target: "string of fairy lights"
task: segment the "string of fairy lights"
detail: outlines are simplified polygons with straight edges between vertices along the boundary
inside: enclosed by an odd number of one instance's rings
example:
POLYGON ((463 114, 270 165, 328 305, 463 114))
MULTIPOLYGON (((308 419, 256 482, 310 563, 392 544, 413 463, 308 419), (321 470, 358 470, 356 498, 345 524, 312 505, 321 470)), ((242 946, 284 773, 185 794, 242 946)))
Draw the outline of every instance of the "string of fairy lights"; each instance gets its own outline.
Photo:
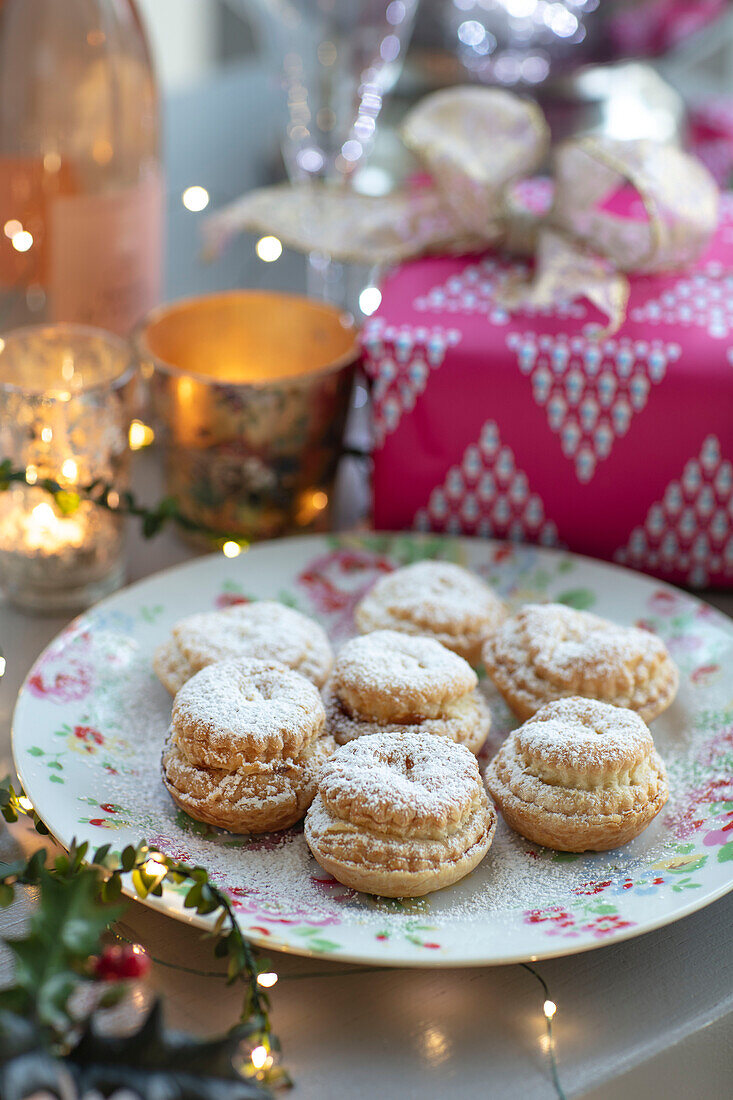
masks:
MULTIPOLYGON (((551 999, 547 982, 537 970, 528 964, 521 963, 521 967, 531 974, 541 985, 545 999, 542 1007, 545 1029, 541 1044, 543 1052, 547 1054, 552 1082, 558 1100, 568 1100, 560 1081, 553 1024, 557 1011, 557 1003, 551 999)), ((390 972, 392 968, 376 966, 344 969, 333 965, 327 969, 300 972, 295 974, 281 975, 274 971, 260 973, 257 979, 258 985, 269 990, 279 982, 326 979, 390 972)), ((146 953, 152 963, 162 967, 201 978, 226 980, 226 972, 219 970, 204 970, 172 962, 154 955, 135 940, 130 939, 119 928, 113 928, 113 935, 120 942, 146 953)), ((263 1045, 250 1051, 250 1058, 256 1070, 267 1068, 268 1053, 263 1045)))
MULTIPOLYGON (((213 529, 192 519, 181 510, 175 497, 164 497, 152 506, 145 506, 129 491, 121 493, 109 483, 97 480, 87 485, 69 486, 51 477, 41 477, 35 466, 15 467, 9 458, 0 459, 0 492, 8 491, 15 485, 32 487, 49 493, 62 516, 72 516, 82 502, 87 501, 109 512, 124 516, 129 516, 139 521, 143 538, 150 538, 156 535, 168 524, 173 524, 186 533, 203 536, 213 549, 219 549, 228 558, 236 557, 249 546, 249 541, 235 533, 213 529)), ((131 449, 138 450, 150 445, 154 437, 153 430, 139 421, 134 421, 131 427, 131 449), (144 433, 145 442, 139 442, 144 433)), ((50 505, 41 502, 33 509, 50 509, 50 505)))
MULTIPOLYGON (((389 972, 392 968, 379 966, 343 969, 334 965, 315 971, 303 971, 293 974, 279 974, 273 970, 261 970, 253 965, 248 969, 250 989, 254 980, 264 995, 278 983, 309 979, 320 979, 389 972)), ((540 1039, 541 1050, 548 1056, 550 1077, 558 1100, 567 1100, 559 1076, 553 1022, 558 1011, 556 1002, 551 996, 547 982, 533 966, 523 963, 519 965, 534 977, 541 985, 544 997, 542 1008, 545 1030, 540 1039)), ((166 968, 198 977, 226 980, 231 979, 231 970, 204 970, 179 964, 157 957, 147 950, 142 943, 131 939, 117 926, 112 926, 109 931, 119 943, 128 945, 136 957, 145 956, 149 961, 166 968)), ((277 1043, 271 1044, 272 1033, 265 1029, 260 1040, 247 1050, 242 1075, 269 1081, 269 1076, 275 1066, 277 1043)), ((182 864, 173 864, 165 856, 142 845, 143 857, 139 865, 147 883, 146 895, 160 885, 173 868, 180 875, 184 868, 182 864)), ((35 820, 37 829, 43 827, 34 810, 31 800, 22 792, 14 793, 11 789, 16 815, 6 819, 17 820, 17 811, 35 820)), ((288 1075, 279 1069, 281 1083, 289 1081, 288 1075)), ((235 921, 231 908, 227 905, 230 921, 235 921)))

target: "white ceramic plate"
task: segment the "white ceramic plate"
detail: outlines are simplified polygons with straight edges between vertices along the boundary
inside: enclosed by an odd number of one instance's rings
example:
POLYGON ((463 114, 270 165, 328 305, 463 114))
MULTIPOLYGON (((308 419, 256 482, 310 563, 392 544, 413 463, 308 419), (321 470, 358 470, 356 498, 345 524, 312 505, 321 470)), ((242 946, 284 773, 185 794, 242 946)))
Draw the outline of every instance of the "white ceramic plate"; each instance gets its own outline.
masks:
MULTIPOLYGON (((395 965, 474 965, 535 959, 588 949, 656 929, 708 904, 733 887, 733 622, 695 598, 641 575, 561 552, 467 539, 372 535, 355 537, 308 537, 259 545, 232 562, 217 554, 147 579, 110 598, 71 624, 41 655, 21 690, 14 719, 14 756, 25 790, 54 835, 67 846, 74 837, 120 849, 144 838, 169 854, 203 864, 230 893, 243 931, 255 942, 292 952, 395 965), (678 700, 653 726, 654 738, 669 767, 671 801, 643 835, 629 845, 608 853, 569 855, 538 848, 514 834, 500 821, 494 845, 478 869, 457 885, 419 900, 375 899, 340 886, 311 859, 299 826, 280 834, 241 838, 200 825, 176 809, 159 781, 159 756, 170 713, 170 698, 153 676, 150 657, 176 620, 189 613, 247 599, 277 598, 321 620, 336 644, 353 632, 353 607, 377 577, 394 567, 423 557, 443 557, 481 573, 514 606, 530 600, 557 600, 592 610, 626 624, 642 623, 663 637, 681 670, 678 700)), ((492 754, 515 721, 484 680, 495 718, 487 755, 492 754)), ((192 920, 173 887, 156 903, 177 919, 192 920)))

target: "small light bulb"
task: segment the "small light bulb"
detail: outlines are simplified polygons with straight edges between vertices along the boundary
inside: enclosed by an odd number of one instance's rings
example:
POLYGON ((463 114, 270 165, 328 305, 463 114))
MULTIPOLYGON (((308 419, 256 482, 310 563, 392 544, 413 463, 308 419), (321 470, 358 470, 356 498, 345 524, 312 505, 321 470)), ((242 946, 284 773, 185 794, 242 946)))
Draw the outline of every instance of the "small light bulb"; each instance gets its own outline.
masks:
POLYGON ((267 1060, 267 1052, 264 1046, 261 1045, 254 1048, 251 1053, 251 1060, 254 1067, 258 1070, 262 1069, 267 1060))
POLYGON ((242 547, 238 543, 232 540, 224 542, 222 547, 222 551, 225 557, 230 558, 234 558, 240 555, 242 547))
POLYGON ((270 988, 276 984, 278 980, 278 975, 273 972, 266 972, 258 975, 258 979, 257 980, 259 985, 265 988, 270 988))
POLYGON ((255 247, 257 255, 262 261, 267 263, 274 262, 281 256, 283 249, 281 242, 276 236, 264 236, 258 240, 255 247))
POLYGON ((557 1010, 557 1006, 554 1002, 550 1000, 545 1000, 543 1007, 544 1013, 547 1019, 550 1020, 553 1018, 557 1010))
POLYGON ((32 485, 36 483, 38 479, 38 474, 37 470, 35 466, 31 464, 26 467, 26 482, 28 485, 32 485))
POLYGON ((48 443, 52 442, 53 436, 53 432, 52 428, 48 427, 44 427, 41 432, 41 438, 43 442, 48 443))
POLYGON ((62 465, 61 470, 63 477, 73 482, 77 477, 78 471, 77 463, 72 459, 66 459, 62 465))
POLYGON ((32 234, 25 230, 22 231, 15 234, 12 238, 12 245, 14 249, 20 253, 28 252, 32 246, 34 242, 32 234))
POLYGON ((381 291, 376 287, 370 286, 363 289, 359 296, 359 307, 362 313, 369 316, 375 312, 381 303, 382 297, 381 291))
POLYGON ((129 445, 132 450, 140 450, 150 445, 154 440, 154 432, 152 428, 135 418, 130 424, 129 435, 129 445))
POLYGON ((210 201, 210 197, 208 192, 204 187, 195 185, 185 189, 182 195, 182 201, 185 208, 191 212, 201 212, 207 207, 210 201))
POLYGON ((0 654, 0 678, 5 674, 6 668, 6 659, 0 654))
POLYGON ((328 495, 322 491, 314 491, 312 498, 312 504, 314 509, 321 512, 328 504, 328 495))

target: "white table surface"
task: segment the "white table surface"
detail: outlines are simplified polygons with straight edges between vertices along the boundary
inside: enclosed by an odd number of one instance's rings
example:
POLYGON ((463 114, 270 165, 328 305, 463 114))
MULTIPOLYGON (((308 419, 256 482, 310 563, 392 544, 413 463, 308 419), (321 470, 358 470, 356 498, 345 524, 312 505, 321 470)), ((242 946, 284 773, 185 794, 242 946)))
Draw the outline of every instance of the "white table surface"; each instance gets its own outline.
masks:
MULTIPOLYGON (((281 1038, 287 1064, 296 1081, 294 1100, 384 1098, 542 1100, 555 1097, 544 1042, 543 992, 535 979, 519 966, 461 970, 372 970, 273 954, 272 962, 281 979, 272 992, 274 1026, 281 1038)), ((733 1095, 733 893, 699 913, 647 936, 580 955, 536 964, 558 1006, 555 1029, 560 1078, 567 1095, 591 1100, 726 1099, 733 1095)), ((169 297, 235 285, 262 285, 298 288, 303 264, 292 255, 273 265, 260 264, 247 240, 214 265, 203 267, 197 257, 197 222, 179 203, 180 192, 192 182, 208 187, 216 206, 261 181, 276 150, 276 133, 261 98, 261 75, 250 69, 233 73, 167 104, 167 161, 171 207, 169 222, 169 297)), ((134 903, 123 922, 125 934, 143 943, 156 959, 149 981, 165 995, 169 1023, 203 1034, 226 1030, 238 1015, 238 996, 219 979, 170 968, 174 964, 208 972, 219 968, 197 932, 134 903)), ((7 673, 0 683, 0 775, 10 769, 10 721, 17 690, 33 660, 62 627, 66 618, 27 617, 0 600, 0 645, 7 659, 7 673)), ((129 532, 128 573, 130 581, 190 558, 191 550, 167 532, 148 544, 129 532)), ((0 833, 0 858, 39 842, 35 834, 19 825, 0 833)), ((342 487, 343 514, 358 514, 364 491, 351 468, 342 487)), ((27 914, 27 903, 0 914, 0 938, 17 934, 27 914)), ((142 455, 137 481, 156 499, 155 457, 142 455)), ((733 594, 710 599, 728 614, 733 613, 733 594)), ((9 957, 0 949, 0 985, 9 977, 9 957)))

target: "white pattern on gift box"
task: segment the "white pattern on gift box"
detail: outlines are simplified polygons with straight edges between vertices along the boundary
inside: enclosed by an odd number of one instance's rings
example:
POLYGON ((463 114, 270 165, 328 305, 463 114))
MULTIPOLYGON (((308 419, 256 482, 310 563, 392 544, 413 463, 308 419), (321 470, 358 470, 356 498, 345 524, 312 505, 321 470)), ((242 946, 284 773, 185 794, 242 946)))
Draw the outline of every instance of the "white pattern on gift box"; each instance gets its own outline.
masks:
POLYGON ((396 430, 404 413, 412 411, 418 398, 425 390, 430 373, 442 365, 447 349, 459 343, 462 335, 458 330, 424 326, 390 325, 378 317, 366 322, 362 335, 362 346, 364 353, 364 368, 373 381, 372 393, 373 407, 374 442, 376 447, 382 447, 387 436, 396 430))
POLYGON ((526 473, 517 468, 512 448, 502 444, 496 422, 489 419, 483 426, 478 442, 467 447, 460 466, 454 465, 448 472, 442 485, 432 491, 427 506, 418 510, 412 523, 416 530, 456 533, 538 542, 550 546, 558 545, 558 532, 554 522, 547 519, 541 497, 531 491, 526 473))
MULTIPOLYGON (((507 325, 511 316, 497 301, 497 290, 510 280, 519 279, 526 280, 530 271, 529 265, 522 261, 507 262, 492 256, 488 256, 467 265, 460 273, 451 275, 442 283, 415 297, 412 304, 414 309, 421 312, 483 314, 495 325, 507 325)), ((522 313, 526 316, 552 316, 582 319, 587 316, 586 306, 580 301, 568 301, 551 306, 522 306, 522 313)))
POLYGON ((719 261, 710 261, 701 268, 681 278, 658 297, 632 309, 630 315, 631 320, 657 325, 666 324, 705 329, 713 339, 727 339, 733 332, 733 274, 726 270, 719 261))
POLYGON ((559 436, 563 455, 573 461, 578 481, 588 483, 595 474, 598 462, 609 457, 615 439, 627 433, 633 416, 645 409, 652 386, 664 378, 669 362, 679 357, 679 345, 658 341, 635 341, 628 338, 605 339, 600 344, 580 336, 511 333, 507 338, 507 346, 515 352, 520 372, 529 377, 535 402, 546 410, 549 427, 559 436))
POLYGON ((733 466, 729 460, 722 458, 719 439, 711 434, 704 441, 699 455, 686 463, 679 479, 669 482, 662 499, 650 507, 643 526, 634 528, 625 546, 614 554, 615 561, 668 576, 683 577, 687 583, 697 586, 728 581, 733 577, 733 466))

